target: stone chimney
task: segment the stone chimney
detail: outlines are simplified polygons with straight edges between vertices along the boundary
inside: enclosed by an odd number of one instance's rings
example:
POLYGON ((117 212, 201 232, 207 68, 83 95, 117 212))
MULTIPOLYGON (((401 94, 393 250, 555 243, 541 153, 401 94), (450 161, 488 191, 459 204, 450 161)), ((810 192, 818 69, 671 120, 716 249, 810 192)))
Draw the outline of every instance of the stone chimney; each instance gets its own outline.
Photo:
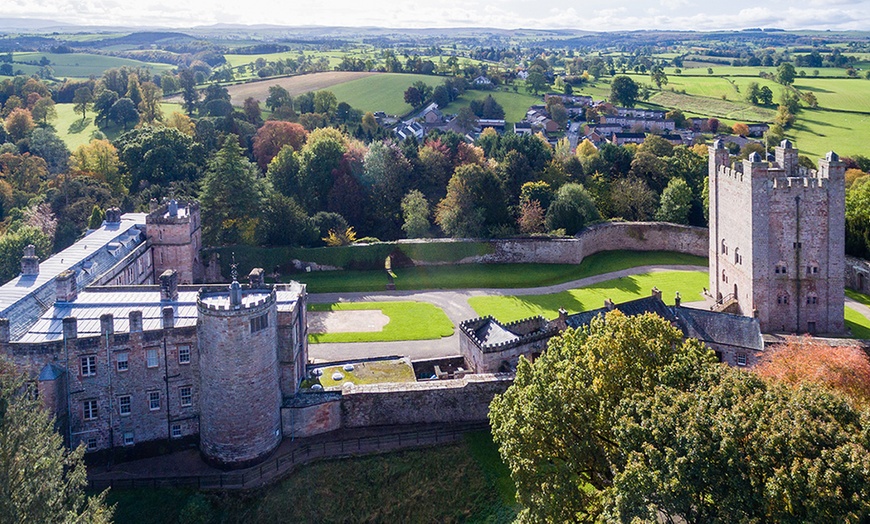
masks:
POLYGON ((615 307, 615 306, 614 302, 610 299, 605 299, 604 304, 604 306, 608 311, 612 311, 615 307))
POLYGON ((8 318, 0 318, 0 344, 5 344, 10 342, 11 338, 10 324, 8 318))
POLYGON ((77 319, 74 317, 65 317, 62 321, 63 338, 68 340, 77 338, 77 319))
POLYGON ((657 287, 653 287, 651 291, 651 297, 656 298, 660 300, 662 299, 662 292, 657 287))
POLYGON ((114 321, 113 314, 107 313, 100 316, 100 332, 102 336, 110 335, 114 335, 114 321))
POLYGON ((149 213, 152 213, 156 211, 159 207, 159 203, 157 199, 156 198, 152 198, 149 202, 149 213))
POLYGON ((249 282, 251 289, 259 289, 264 287, 264 270, 261 268, 253 268, 248 276, 249 282))
POLYGON ((129 313, 129 333, 141 332, 143 329, 142 311, 138 310, 134 310, 129 313))
POLYGON ((167 306, 162 309, 162 321, 163 329, 170 329, 174 328, 174 310, 171 306, 167 306))
POLYGON ((676 307, 680 307, 681 303, 681 296, 679 292, 677 291, 675 295, 674 303, 676 307))
POLYGON ((24 248, 23 255, 21 261, 21 274, 24 276, 35 276, 39 274, 39 260, 35 253, 35 246, 31 244, 24 248))
POLYGON ((169 201, 168 206, 168 216, 174 218, 178 216, 178 205, 177 201, 173 198, 169 201))
POLYGON ((70 269, 62 272, 55 278, 56 294, 56 302, 73 302, 77 297, 77 285, 76 272, 70 269))
POLYGON ((160 276, 161 301, 176 301, 178 298, 178 278, 177 271, 173 269, 166 269, 160 276))
POLYGON ((561 307, 558 311, 558 320, 563 323, 565 323, 566 322, 568 317, 568 313, 566 309, 561 307))

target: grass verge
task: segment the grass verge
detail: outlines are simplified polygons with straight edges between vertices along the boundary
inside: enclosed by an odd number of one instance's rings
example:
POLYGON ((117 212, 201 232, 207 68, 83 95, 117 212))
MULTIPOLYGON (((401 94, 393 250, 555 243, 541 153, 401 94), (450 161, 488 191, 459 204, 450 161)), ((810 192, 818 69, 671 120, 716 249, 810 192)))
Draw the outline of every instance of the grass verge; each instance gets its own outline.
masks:
MULTIPOLYGON (((588 256, 579 264, 472 264, 427 266, 393 269, 397 277, 395 281, 396 288, 402 290, 484 288, 523 288, 547 286, 644 265, 684 265, 707 266, 707 258, 678 253, 657 251, 644 252, 624 251, 607 251, 588 256)), ((309 293, 383 291, 387 282, 386 272, 380 270, 365 271, 335 271, 291 274, 285 278, 307 283, 309 293)))
POLYGON ((665 302, 671 304, 677 290, 681 293, 684 302, 701 300, 702 288, 708 284, 708 276, 706 271, 673 271, 642 274, 610 280, 586 287, 553 294, 517 296, 495 296, 473 297, 469 299, 469 303, 480 316, 491 315, 502 322, 509 322, 533 316, 542 315, 547 318, 556 318, 559 308, 565 308, 571 313, 601 308, 606 298, 618 303, 648 296, 653 286, 658 287, 662 291, 665 302))
POLYGON ((309 334, 309 343, 338 342, 376 342, 436 339, 452 335, 454 326, 441 308, 425 302, 396 301, 394 302, 365 302, 321 304, 313 303, 309 305, 309 311, 341 311, 364 310, 379 310, 390 319, 381 332, 361 332, 309 334))
POLYGON ((870 339, 870 320, 856 310, 848 306, 845 306, 845 325, 851 332, 853 337, 859 339, 870 339))

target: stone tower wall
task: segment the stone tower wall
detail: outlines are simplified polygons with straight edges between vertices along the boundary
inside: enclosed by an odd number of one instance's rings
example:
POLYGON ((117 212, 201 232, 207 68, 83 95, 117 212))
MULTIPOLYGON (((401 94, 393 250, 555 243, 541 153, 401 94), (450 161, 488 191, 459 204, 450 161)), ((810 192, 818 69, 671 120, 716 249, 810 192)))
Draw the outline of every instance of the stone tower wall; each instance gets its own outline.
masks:
POLYGON ((198 306, 198 344, 201 368, 200 429, 201 450, 207 460, 222 466, 240 467, 255 462, 274 450, 281 441, 281 421, 280 417, 281 397, 277 345, 277 314, 274 292, 263 303, 238 310, 213 309, 200 302, 198 306), (251 333, 251 319, 268 314, 268 328, 251 333))
POLYGON ((199 251, 202 247, 201 242, 201 227, 199 206, 195 203, 189 203, 182 207, 184 211, 176 217, 167 216, 167 206, 162 206, 147 216, 146 221, 146 234, 151 244, 153 251, 153 264, 155 277, 168 269, 174 269, 178 271, 180 284, 189 284, 203 282, 203 266, 199 258, 199 251))

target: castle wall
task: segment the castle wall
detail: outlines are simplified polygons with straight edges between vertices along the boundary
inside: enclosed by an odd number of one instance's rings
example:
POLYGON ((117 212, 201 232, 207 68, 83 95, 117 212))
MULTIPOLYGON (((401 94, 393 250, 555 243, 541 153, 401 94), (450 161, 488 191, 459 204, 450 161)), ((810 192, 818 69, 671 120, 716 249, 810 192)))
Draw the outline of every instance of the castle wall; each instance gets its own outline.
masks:
POLYGON ((281 390, 279 384, 277 329, 277 314, 274 290, 263 302, 236 310, 232 309, 216 309, 203 303, 198 304, 199 319, 197 327, 198 345, 201 362, 201 389, 210 393, 201 399, 201 421, 200 434, 201 450, 206 458, 220 465, 241 466, 257 461, 275 449, 281 440, 281 390), (268 315, 268 328, 254 331, 252 320, 268 315))
POLYGON ((307 343, 308 345, 306 310, 305 301, 299 301, 294 310, 290 312, 281 311, 277 313, 278 325, 278 352, 281 393, 283 397, 290 397, 297 393, 299 385, 304 377, 307 360, 307 343))
POLYGON ((851 289, 867 294, 870 290, 870 262, 856 257, 847 256, 845 260, 845 286, 851 289))
POLYGON ((306 402, 300 405, 283 407, 281 411, 282 424, 285 437, 302 438, 337 430, 341 428, 341 394, 330 392, 308 392, 302 394, 302 399, 311 401, 310 403, 306 402))
POLYGON ((129 254, 117 264, 96 279, 90 284, 95 286, 110 285, 146 285, 155 283, 154 272, 151 246, 146 242, 142 242, 134 251, 129 254))
POLYGON ((153 250, 154 275, 159 275, 169 268, 178 271, 180 285, 202 282, 204 269, 199 257, 199 251, 202 247, 201 240, 201 228, 199 206, 195 203, 189 203, 180 207, 177 216, 169 216, 167 204, 148 214, 146 221, 146 233, 153 250))
POLYGON ((352 428, 388 425, 467 422, 487 420, 489 405, 495 395, 503 393, 512 382, 512 375, 466 375, 463 379, 443 380, 427 382, 344 386, 342 390, 341 407, 342 428, 352 428))

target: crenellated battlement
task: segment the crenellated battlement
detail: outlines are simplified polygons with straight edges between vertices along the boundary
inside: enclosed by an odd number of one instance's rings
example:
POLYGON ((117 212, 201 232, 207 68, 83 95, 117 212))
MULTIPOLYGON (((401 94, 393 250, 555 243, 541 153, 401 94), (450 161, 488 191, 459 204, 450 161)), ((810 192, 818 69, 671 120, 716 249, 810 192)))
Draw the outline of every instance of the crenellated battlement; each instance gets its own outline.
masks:
POLYGON ((467 337, 471 341, 486 353, 501 351, 553 336, 559 330, 552 325, 542 316, 532 317, 505 324, 499 322, 491 316, 486 316, 467 320, 460 323, 460 329, 467 337), (494 324, 512 335, 509 339, 503 339, 498 341, 482 340, 477 334, 477 330, 488 324, 494 324))
POLYGON ((777 177, 773 178, 773 189, 787 190, 792 189, 814 189, 827 190, 828 186, 827 179, 811 176, 799 176, 797 177, 777 177))
POLYGON ((742 183, 744 173, 738 164, 738 168, 722 165, 718 166, 717 173, 719 177, 730 178, 742 183))
POLYGON ((244 311, 250 311, 262 309, 275 303, 277 298, 276 290, 274 287, 266 294, 267 289, 242 289, 242 302, 238 307, 234 307, 231 303, 229 291, 213 292, 200 291, 197 297, 197 306, 203 310, 217 312, 244 311), (254 300, 252 295, 259 295, 262 297, 254 300))

